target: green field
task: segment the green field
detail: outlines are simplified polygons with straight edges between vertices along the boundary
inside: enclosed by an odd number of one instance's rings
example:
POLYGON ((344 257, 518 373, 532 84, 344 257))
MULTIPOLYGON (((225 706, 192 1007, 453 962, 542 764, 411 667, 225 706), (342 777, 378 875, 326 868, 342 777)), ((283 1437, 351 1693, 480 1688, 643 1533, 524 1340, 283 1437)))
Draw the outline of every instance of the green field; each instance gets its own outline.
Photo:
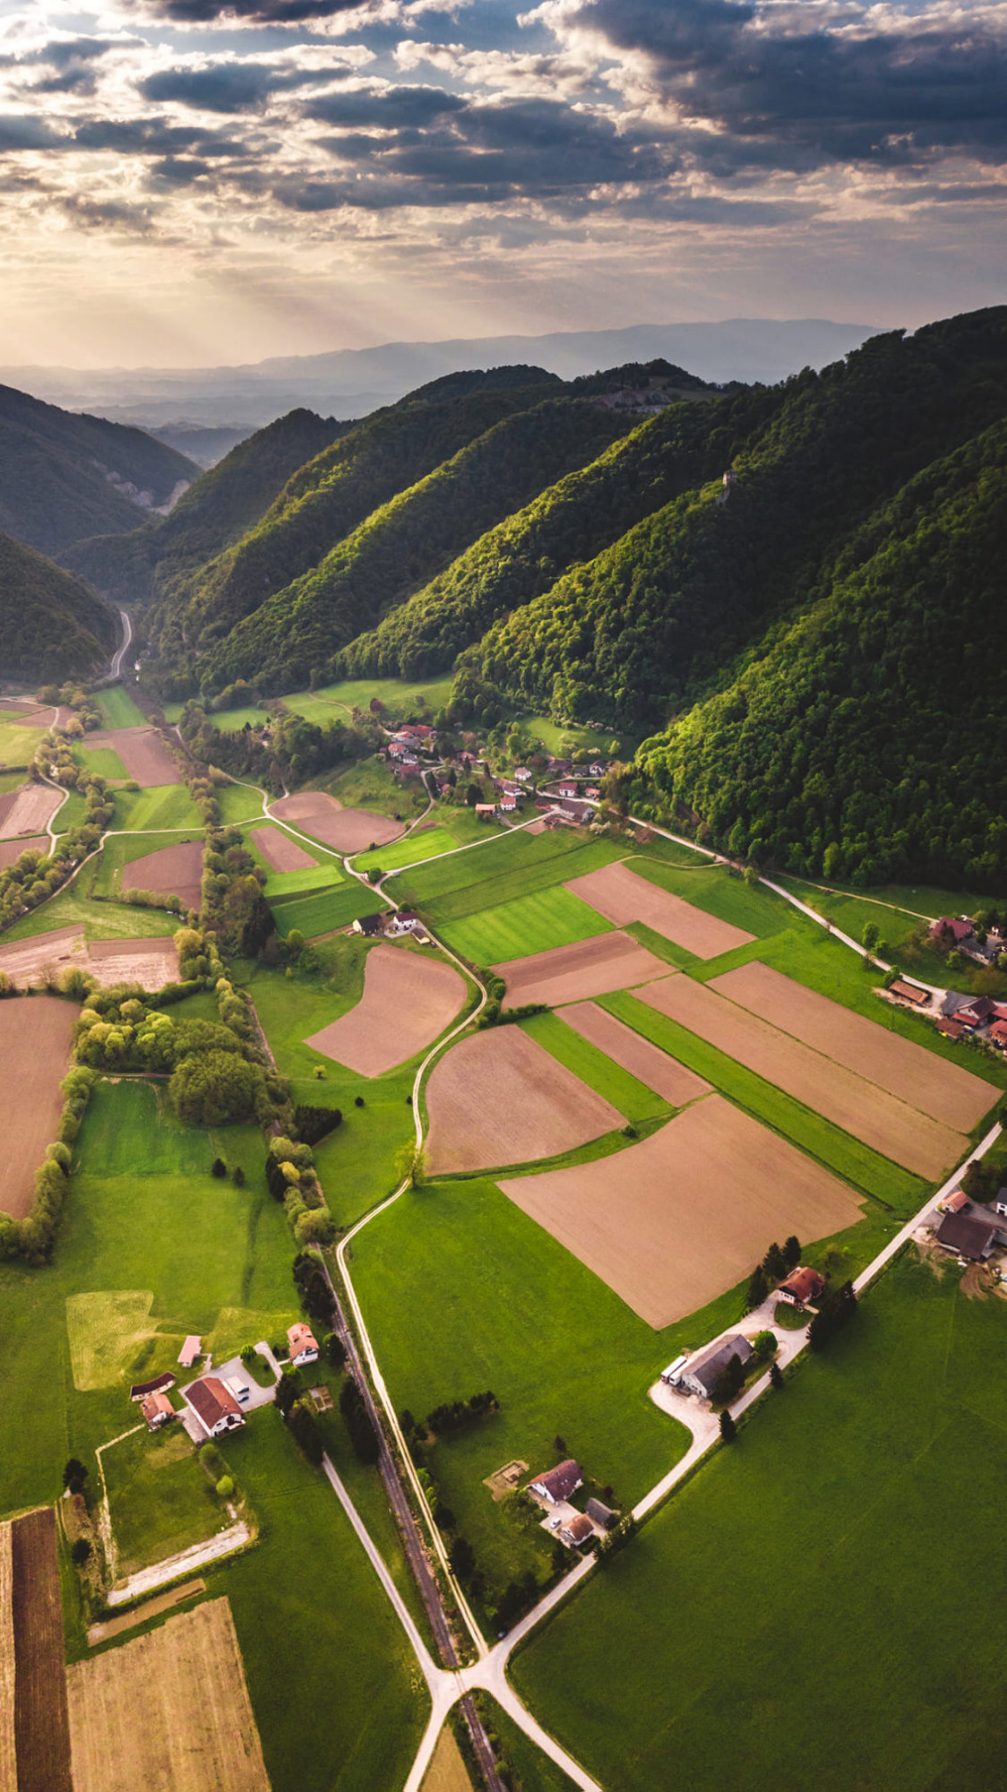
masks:
POLYGON ((1002 1415, 1007 1389, 1003 1304, 963 1298, 957 1272, 902 1261, 867 1299, 856 1322, 825 1356, 803 1362, 779 1397, 770 1397, 753 1413, 734 1448, 717 1452, 642 1532, 516 1659, 511 1678, 542 1720, 612 1792, 647 1792, 673 1784, 698 1792, 764 1792, 767 1786, 843 1792, 854 1786, 987 1792, 1003 1780, 999 1715, 1007 1682, 1007 1608, 989 1547, 999 1530, 1007 1447, 1002 1415))
POLYGON ((46 731, 44 728, 29 727, 7 719, 11 711, 0 711, 0 766, 25 768, 33 758, 36 748, 46 731))
POLYGON ((247 786, 225 782, 215 785, 215 794, 223 825, 235 826, 264 820, 261 794, 247 786))
POLYGON ((330 792, 344 807, 363 809, 408 822, 424 811, 430 799, 423 785, 403 786, 397 783, 387 762, 382 758, 370 757, 316 778, 312 786, 330 792))
MULTIPOLYGON (((881 943, 876 949, 882 957, 919 977, 940 987, 950 982, 963 992, 990 993, 991 973, 965 958, 954 972, 948 971, 947 958, 926 939, 918 942, 915 936, 929 924, 919 916, 958 915, 997 905, 992 899, 925 888, 890 886, 878 891, 876 900, 867 892, 828 892, 788 877, 777 879, 789 890, 856 940, 861 941, 865 926, 871 922, 880 930, 881 943)), ((1007 995, 1007 973, 999 973, 997 994, 1007 995)))
POLYGON ((310 940, 347 925, 355 918, 381 910, 386 905, 378 892, 354 880, 351 884, 318 893, 287 898, 272 905, 278 931, 285 937, 293 930, 299 930, 310 940))
POLYGON ((631 753, 634 742, 630 738, 622 739, 610 729, 585 727, 580 725, 559 723, 544 715, 517 718, 518 726, 540 740, 548 752, 557 757, 566 756, 583 749, 599 752, 608 758, 614 741, 617 751, 615 756, 624 757, 631 753))
POLYGON ((375 867, 385 872, 409 867, 476 842, 492 841, 501 831, 495 823, 487 823, 475 817, 470 809, 439 804, 434 813, 436 820, 424 824, 398 841, 354 856, 354 865, 359 871, 368 872, 375 867))
POLYGON ((622 856, 619 848, 604 840, 586 839, 581 833, 532 835, 524 831, 514 831, 490 840, 486 845, 406 871, 394 886, 397 900, 411 902, 422 908, 438 926, 496 908, 508 902, 561 884, 622 856))
MULTIPOLYGON (((107 839, 99 857, 86 866, 78 878, 83 893, 109 896, 120 892, 123 868, 152 852, 190 840, 198 840, 203 838, 197 829, 187 833, 149 833, 113 836, 107 839)), ((136 910, 138 933, 144 932, 140 922, 147 911, 136 910)))
MULTIPOLYGON (((259 842, 258 835, 261 827, 269 826, 275 829, 280 825, 260 821, 257 825, 246 829, 244 833, 244 844, 267 875, 267 894, 271 898, 327 889, 346 882, 340 862, 334 858, 316 859, 311 866, 282 873, 272 870, 259 842)), ((303 841, 296 844, 306 851, 303 841)))
POLYGON ((440 905, 434 905, 430 917, 450 947, 474 964, 485 965, 518 958, 613 931, 612 924, 561 884, 556 884, 446 923, 440 920, 440 905))
POLYGON ((293 693, 283 698, 287 709, 316 722, 331 720, 334 714, 349 718, 354 708, 367 709, 376 697, 388 711, 384 718, 389 724, 400 719, 420 720, 427 719, 448 701, 454 679, 449 675, 438 679, 409 680, 400 678, 379 678, 343 681, 308 692, 293 693))
POLYGON ((31 937, 79 923, 88 938, 141 938, 172 934, 180 924, 176 916, 157 909, 142 909, 122 903, 90 900, 83 882, 92 868, 89 864, 83 872, 53 898, 21 918, 2 933, 4 942, 31 937))
MULTIPOLYGON (((80 1170, 74 1178, 52 1267, 41 1271, 0 1263, 0 1306, 4 1315, 4 1348, 0 1358, 0 1458, 4 1465, 0 1510, 7 1512, 58 1496, 63 1463, 74 1453, 96 1474, 93 1448, 129 1428, 137 1418, 127 1393, 133 1375, 173 1366, 183 1334, 193 1330, 212 1340, 218 1360, 255 1336, 263 1314, 297 1316, 290 1268, 294 1247, 281 1209, 264 1188, 262 1138, 253 1126, 205 1132, 179 1127, 161 1115, 150 1084, 100 1085, 77 1143, 80 1170), (70 1356, 67 1303, 85 1292, 100 1351, 70 1356), (111 1293, 135 1290, 133 1327, 121 1329, 119 1358, 107 1352, 116 1309, 111 1293), (245 1188, 211 1177, 210 1166, 216 1153, 245 1170, 245 1188), (81 1363, 101 1364, 102 1387, 77 1388, 81 1363)), ((274 1792, 365 1792, 402 1782, 426 1709, 400 1628, 330 1489, 300 1456, 273 1410, 266 1408, 227 1444, 227 1460, 260 1525, 261 1542, 237 1561, 206 1576, 209 1592, 229 1594, 274 1792), (297 1672, 277 1674, 278 1641, 297 1672), (332 1698, 334 1664, 349 1661, 353 1669, 338 1675, 339 1698, 332 1698)), ((192 1520, 192 1483, 168 1496, 149 1489, 154 1502, 148 1522, 121 1505, 128 1540, 141 1551, 164 1542, 176 1513, 192 1520)), ((72 1652, 83 1653, 79 1616, 71 1614, 72 1652)), ((75 1313, 74 1335, 79 1345, 82 1319, 75 1313)))
POLYGON ((111 1524, 117 1552, 117 1577, 122 1578, 207 1539, 230 1522, 224 1505, 215 1497, 214 1488, 182 1426, 176 1422, 152 1436, 145 1425, 104 1452, 102 1460, 108 1493, 111 1524))
POLYGON ((119 790, 115 794, 114 830, 143 831, 186 829, 201 830, 201 816, 187 790, 181 783, 132 791, 119 790))
POLYGON ((125 781, 129 775, 123 762, 118 754, 113 748, 106 746, 88 746, 82 742, 76 742, 73 748, 73 756, 77 764, 86 771, 110 781, 125 781))
POLYGON ((148 720, 128 689, 122 685, 113 685, 94 693, 93 701, 101 715, 104 729, 114 729, 147 726, 148 720))

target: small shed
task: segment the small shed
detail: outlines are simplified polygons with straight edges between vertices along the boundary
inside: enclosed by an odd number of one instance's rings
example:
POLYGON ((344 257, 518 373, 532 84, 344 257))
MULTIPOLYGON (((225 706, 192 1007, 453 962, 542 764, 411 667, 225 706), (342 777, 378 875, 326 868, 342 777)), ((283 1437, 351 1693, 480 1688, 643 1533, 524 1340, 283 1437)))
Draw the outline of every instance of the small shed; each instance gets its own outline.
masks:
POLYGON ((202 1354, 201 1336, 190 1333, 185 1339, 177 1360, 184 1369, 188 1369, 194 1366, 202 1354))

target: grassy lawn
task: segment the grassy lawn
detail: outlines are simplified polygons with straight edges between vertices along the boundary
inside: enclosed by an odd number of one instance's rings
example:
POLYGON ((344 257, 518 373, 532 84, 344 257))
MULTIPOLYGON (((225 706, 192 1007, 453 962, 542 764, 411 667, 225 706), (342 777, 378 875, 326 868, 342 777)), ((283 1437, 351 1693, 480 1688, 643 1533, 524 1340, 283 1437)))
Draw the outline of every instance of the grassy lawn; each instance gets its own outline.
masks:
MULTIPOLYGON (((202 840, 201 834, 195 830, 189 834, 181 833, 152 834, 113 836, 107 840, 99 858, 91 862, 80 875, 81 889, 105 896, 117 894, 121 888, 121 876, 125 867, 155 851, 180 844, 186 840, 202 840)), ((145 911, 136 910, 138 921, 145 911)))
POLYGON ((201 1465, 196 1450, 178 1422, 153 1435, 144 1426, 106 1451, 103 1457, 112 1528, 118 1552, 118 1573, 121 1578, 209 1538, 230 1522, 225 1506, 215 1497, 213 1484, 201 1465))
POLYGON ((215 795, 219 806, 222 824, 230 826, 237 826, 247 823, 261 822, 264 818, 262 810, 262 799, 257 791, 247 786, 229 783, 215 785, 215 795))
MULTIPOLYGON (((620 1501, 632 1501, 683 1453, 687 1433, 649 1403, 645 1390, 675 1350, 669 1341, 682 1327, 655 1334, 596 1277, 486 1180, 434 1183, 405 1196, 371 1223, 354 1242, 353 1275, 395 1406, 422 1417, 441 1402, 491 1387, 502 1409, 492 1418, 433 1447, 430 1467, 486 1579, 485 1609, 493 1606, 506 1584, 529 1569, 544 1576, 552 1547, 544 1532, 522 1520, 514 1499, 495 1503, 482 1480, 513 1457, 528 1461, 532 1473, 556 1461, 558 1435, 601 1487, 611 1483, 620 1501)), ((736 1296, 724 1317, 737 1311, 736 1296)))
POLYGON ((355 856, 354 864, 357 869, 366 872, 376 866, 385 872, 411 866, 476 842, 491 841, 503 831, 496 824, 477 819, 469 808, 452 805, 439 805, 434 812, 436 820, 424 824, 400 840, 355 856))
POLYGON ((86 803, 84 798, 78 791, 70 791, 65 802, 53 819, 57 834, 63 834, 83 823, 86 817, 86 803))
POLYGON ((551 1012, 531 1017, 520 1023, 524 1031, 589 1086, 608 1100, 635 1126, 652 1120, 670 1118, 673 1110, 667 1102, 551 1012))
POLYGON ((647 1006, 625 991, 597 998, 601 1006, 711 1083, 757 1119, 774 1128, 860 1190, 885 1204, 893 1213, 908 1217, 923 1202, 925 1183, 849 1135, 807 1107, 666 1016, 647 1006))
POLYGON ((90 870, 90 866, 67 887, 50 900, 20 919, 1 936, 5 942, 32 937, 79 922, 88 938, 144 938, 173 934, 180 924, 178 917, 156 909, 142 909, 115 902, 89 900, 83 880, 90 870))
POLYGON ((307 939, 314 939, 347 925, 355 918, 382 910, 386 905, 379 893, 354 880, 323 892, 283 898, 272 906, 278 931, 285 937, 293 930, 300 930, 307 939))
POLYGON ((115 830, 143 830, 148 831, 182 829, 201 830, 201 818, 186 788, 179 783, 133 791, 116 791, 114 826, 115 830))
POLYGON ((370 757, 321 776, 313 781, 313 786, 329 792, 346 808, 358 808, 409 821, 425 809, 430 799, 424 786, 402 786, 396 782, 386 761, 377 757, 370 757))
POLYGON ((101 715, 104 728, 109 729, 128 728, 148 725, 148 719, 139 707, 130 692, 122 685, 108 687, 95 693, 93 700, 101 715))
POLYGON ((86 746, 85 741, 76 743, 73 748, 73 756, 77 764, 85 770, 109 780, 126 780, 129 775, 119 755, 113 748, 106 746, 86 746))
POLYGON ((0 766, 25 768, 34 756, 36 747, 46 732, 45 728, 29 727, 8 719, 12 711, 0 711, 0 766))
POLYGON ((619 756, 625 757, 636 743, 629 739, 622 741, 611 729, 593 728, 571 724, 558 723, 544 715, 517 718, 519 726, 541 741, 548 752, 557 757, 565 756, 582 749, 597 751, 607 757, 614 741, 618 744, 619 756))
MULTIPOLYGON (((926 939, 918 943, 915 936, 928 925, 919 915, 928 915, 934 919, 943 914, 956 915, 990 907, 992 899, 925 889, 903 889, 898 886, 886 886, 874 897, 868 892, 828 892, 788 877, 777 880, 811 907, 859 942, 868 922, 879 928, 882 944, 877 948, 881 956, 928 982, 943 987, 950 983, 959 990, 986 994, 990 973, 965 958, 960 968, 949 972, 945 956, 926 939), (890 906, 898 901, 905 903, 904 907, 890 906)), ((1002 974, 1002 993, 1007 995, 1007 974, 1002 974)))
POLYGON ((343 681, 308 692, 293 693, 283 698, 287 709, 318 723, 333 719, 334 712, 348 718, 354 708, 367 709, 375 697, 383 704, 387 713, 383 718, 389 725, 399 719, 426 720, 448 701, 454 678, 449 675, 438 679, 409 680, 400 678, 379 678, 343 681), (419 697, 425 701, 418 705, 419 697))
POLYGON ((557 883, 623 855, 621 849, 585 837, 579 830, 566 831, 533 835, 526 830, 512 830, 488 837, 484 846, 410 870, 397 883, 397 895, 403 899, 426 905, 469 891, 469 908, 458 912, 473 912, 527 892, 530 878, 536 879, 531 888, 557 883), (581 864, 590 852, 594 862, 581 864))
MULTIPOLYGON (((439 930, 452 948, 474 964, 485 965, 517 958, 612 931, 612 924, 561 884, 556 884, 446 923, 439 921, 439 930)), ((438 925, 440 909, 436 906, 431 915, 438 925)))
POLYGON ((824 1356, 804 1362, 781 1395, 754 1412, 734 1449, 720 1451, 516 1661, 512 1677, 537 1714, 612 1792, 644 1792, 675 1783, 696 1792, 763 1792, 767 1785, 844 1792, 851 1786, 985 1791, 1002 1779, 999 1715, 1007 1682, 1007 1609, 988 1548, 999 1527, 1007 1449, 1002 1413, 1007 1387, 1003 1303, 963 1299, 956 1271, 946 1266, 939 1282, 930 1268, 903 1260, 866 1301, 854 1326, 824 1356))

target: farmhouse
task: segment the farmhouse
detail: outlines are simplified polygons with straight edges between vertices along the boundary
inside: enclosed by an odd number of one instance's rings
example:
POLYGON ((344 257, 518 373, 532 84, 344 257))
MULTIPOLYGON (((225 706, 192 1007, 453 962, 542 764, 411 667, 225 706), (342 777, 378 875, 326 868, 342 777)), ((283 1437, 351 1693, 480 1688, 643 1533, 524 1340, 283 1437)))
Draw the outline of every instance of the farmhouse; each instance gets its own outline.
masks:
POLYGON ((986 1024, 996 1013, 996 1006, 990 997, 981 996, 970 1000, 956 1011, 955 1019, 970 1031, 986 1024))
POLYGON ((522 784, 529 784, 532 780, 532 772, 526 767, 522 766, 515 769, 514 774, 514 780, 522 784))
POLYGON ((998 1192, 993 1204, 995 1210, 998 1215, 1007 1215, 1007 1187, 1002 1187, 998 1192))
POLYGON ((528 1488, 530 1492, 549 1504, 558 1504, 569 1500, 571 1496, 582 1484, 582 1472, 579 1464, 574 1459, 566 1459, 533 1481, 528 1488))
POLYGON ((680 1385, 701 1398, 710 1399, 720 1377, 732 1361, 737 1359, 746 1367, 753 1355, 752 1346, 741 1335, 732 1335, 684 1367, 680 1377, 680 1385))
POLYGON ((589 1517, 582 1513, 576 1513, 565 1521, 558 1527, 558 1535, 561 1541, 571 1548, 580 1548, 594 1536, 594 1529, 589 1517))
POLYGON ((935 1242, 946 1251, 974 1262, 987 1261, 1001 1240, 1001 1232, 988 1220, 969 1210, 945 1215, 935 1235, 935 1242))
POLYGON ((416 912, 409 908, 400 908, 393 916, 388 926, 388 933, 395 935, 402 935, 415 932, 421 925, 420 918, 416 912))
POLYGON ((959 1213, 968 1209, 970 1205, 969 1198, 963 1190, 956 1190, 942 1202, 937 1203, 940 1212, 947 1213, 959 1213))
POLYGON ((140 1410, 150 1430, 154 1431, 175 1418, 175 1411, 165 1393, 156 1392, 145 1396, 140 1403, 140 1410))
POLYGON ((889 986, 889 993, 892 997, 915 1006, 926 1006, 930 999, 929 992, 900 978, 896 978, 889 986))
POLYGON ((194 1382, 183 1391, 183 1396, 207 1435, 213 1437, 241 1427, 245 1422, 238 1403, 222 1381, 212 1376, 206 1376, 194 1382))
POLYGON ((777 1295, 779 1299, 797 1308, 803 1308, 808 1302, 818 1297, 825 1289, 825 1278, 815 1269, 802 1266, 793 1271, 778 1288, 777 1295))
POLYGON ((355 918, 351 927, 354 932, 366 938, 375 938, 383 935, 385 918, 384 913, 377 913, 355 918))
POLYGON ((989 1028, 987 1038, 998 1050, 1007 1051, 1007 1020, 997 1019, 989 1028))
POLYGON ((956 946, 971 938, 974 932, 974 924, 965 918, 944 916, 932 922, 929 932, 932 938, 939 944, 945 947, 949 944, 956 946))
POLYGON ((201 1337, 197 1335, 188 1335, 185 1339, 177 1360, 183 1368, 188 1369, 195 1365, 202 1353, 201 1342, 201 1337))
POLYGON ((298 1322, 288 1328, 287 1336, 290 1361, 298 1367, 318 1360, 319 1352, 317 1341, 306 1323, 298 1322))
POLYGON ((512 795, 506 794, 501 794, 496 808, 502 813, 512 813, 516 811, 518 806, 516 798, 512 795))
POLYGON ((953 1018, 940 1018, 935 1023, 937 1031, 944 1036, 955 1040, 959 1040, 968 1036, 968 1031, 960 1022, 953 1018))

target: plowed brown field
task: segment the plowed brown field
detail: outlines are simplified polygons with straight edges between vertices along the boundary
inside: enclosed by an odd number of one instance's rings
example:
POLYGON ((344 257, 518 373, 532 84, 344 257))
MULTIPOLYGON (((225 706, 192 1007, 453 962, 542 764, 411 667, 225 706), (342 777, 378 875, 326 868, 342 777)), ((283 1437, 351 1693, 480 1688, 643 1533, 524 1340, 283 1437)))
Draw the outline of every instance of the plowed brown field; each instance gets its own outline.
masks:
POLYGON ((267 825, 252 830, 254 840, 270 868, 279 872, 283 872, 313 867, 316 862, 297 842, 279 828, 267 825))
POLYGON ((176 784, 181 781, 179 765, 157 730, 150 726, 99 731, 89 734, 85 744, 89 747, 108 747, 117 754, 130 778, 144 788, 176 784))
POLYGON ((14 1723, 16 1743, 18 1792, 73 1792, 70 1769, 70 1740, 67 1711, 62 1608, 54 1513, 50 1506, 27 1514, 14 1522, 12 1544, 12 1600, 15 1653, 14 1723))
POLYGON ((555 1156, 586 1143, 624 1124, 622 1114, 512 1024, 472 1034, 450 1049, 435 1066, 426 1089, 429 1120, 428 1165, 435 1172, 467 1171, 555 1156))
POLYGON ((0 945, 0 967, 18 987, 41 983, 50 974, 54 976, 64 969, 76 965, 87 970, 87 950, 83 929, 80 923, 76 923, 22 940, 0 945))
POLYGON ((505 1009, 541 1002, 553 1007, 625 988, 668 974, 668 966, 626 933, 614 932, 494 965, 492 969, 506 982, 505 1009))
POLYGON ((640 921, 704 961, 750 942, 753 936, 739 928, 712 915, 635 873, 623 862, 615 862, 569 882, 565 887, 618 926, 640 921))
POLYGON ((0 1210, 21 1218, 32 1205, 34 1180, 47 1146, 56 1136, 62 1104, 58 1086, 66 1070, 77 1009, 72 1003, 53 996, 13 996, 0 1001, 0 1085, 3 1089, 5 1140, 0 1167, 0 1210))
POLYGON ((152 993, 178 977, 178 960, 173 938, 169 936, 125 940, 117 939, 89 942, 87 949, 89 969, 106 988, 121 983, 136 983, 152 993))
POLYGON ((119 1647, 68 1668, 74 1792, 138 1792, 157 1788, 169 1792, 270 1792, 228 1598, 220 1596, 170 1620, 160 1628, 119 1647))
POLYGON ((22 835, 36 835, 46 827, 61 800, 61 793, 47 784, 29 783, 17 790, 0 795, 0 837, 7 839, 22 835))
POLYGON ((3 1522, 0 1526, 0 1792, 17 1792, 16 1745, 14 1716, 15 1694, 15 1647, 12 1596, 12 1562, 13 1526, 3 1522))
POLYGON ((405 824, 392 818, 361 809, 345 809, 327 792, 305 791, 281 799, 272 805, 272 811, 280 818, 298 826, 307 834, 342 853, 356 853, 370 846, 386 844, 403 833, 405 824))
POLYGON ((911 1108, 892 1095, 689 977, 674 975, 641 991, 640 999, 670 1017, 890 1159, 930 1181, 939 1178, 966 1152, 965 1136, 911 1108))
POLYGON ((712 980, 711 987, 749 1011, 761 1015, 786 1032, 916 1108, 955 1129, 970 1130, 992 1105, 1000 1091, 981 1077, 882 1026, 879 1022, 859 1015, 764 964, 753 962, 712 980))
POLYGON ((466 997, 466 983, 452 966, 403 947, 380 944, 367 952, 363 996, 353 1009, 306 1040, 305 1044, 367 1077, 378 1076, 430 1045, 458 1014, 466 997))
POLYGON ((0 841, 0 869, 13 864, 22 853, 31 850, 47 853, 49 849, 48 835, 41 834, 0 841))
POLYGON ((198 841, 190 841, 158 849, 123 867, 120 880, 123 890, 138 889, 161 894, 177 894, 189 909, 198 909, 200 902, 202 866, 202 844, 198 841))
POLYGON ((591 1001, 560 1009, 560 1018, 574 1030, 676 1108, 710 1091, 710 1085, 685 1066, 591 1001))
POLYGON ((501 1180, 503 1192, 601 1278, 645 1321, 657 1330, 699 1308, 749 1275, 771 1239, 794 1233, 808 1242, 841 1230, 860 1218, 853 1191, 794 1147, 715 1094, 694 1103, 645 1140, 613 1157, 574 1167, 501 1180))

